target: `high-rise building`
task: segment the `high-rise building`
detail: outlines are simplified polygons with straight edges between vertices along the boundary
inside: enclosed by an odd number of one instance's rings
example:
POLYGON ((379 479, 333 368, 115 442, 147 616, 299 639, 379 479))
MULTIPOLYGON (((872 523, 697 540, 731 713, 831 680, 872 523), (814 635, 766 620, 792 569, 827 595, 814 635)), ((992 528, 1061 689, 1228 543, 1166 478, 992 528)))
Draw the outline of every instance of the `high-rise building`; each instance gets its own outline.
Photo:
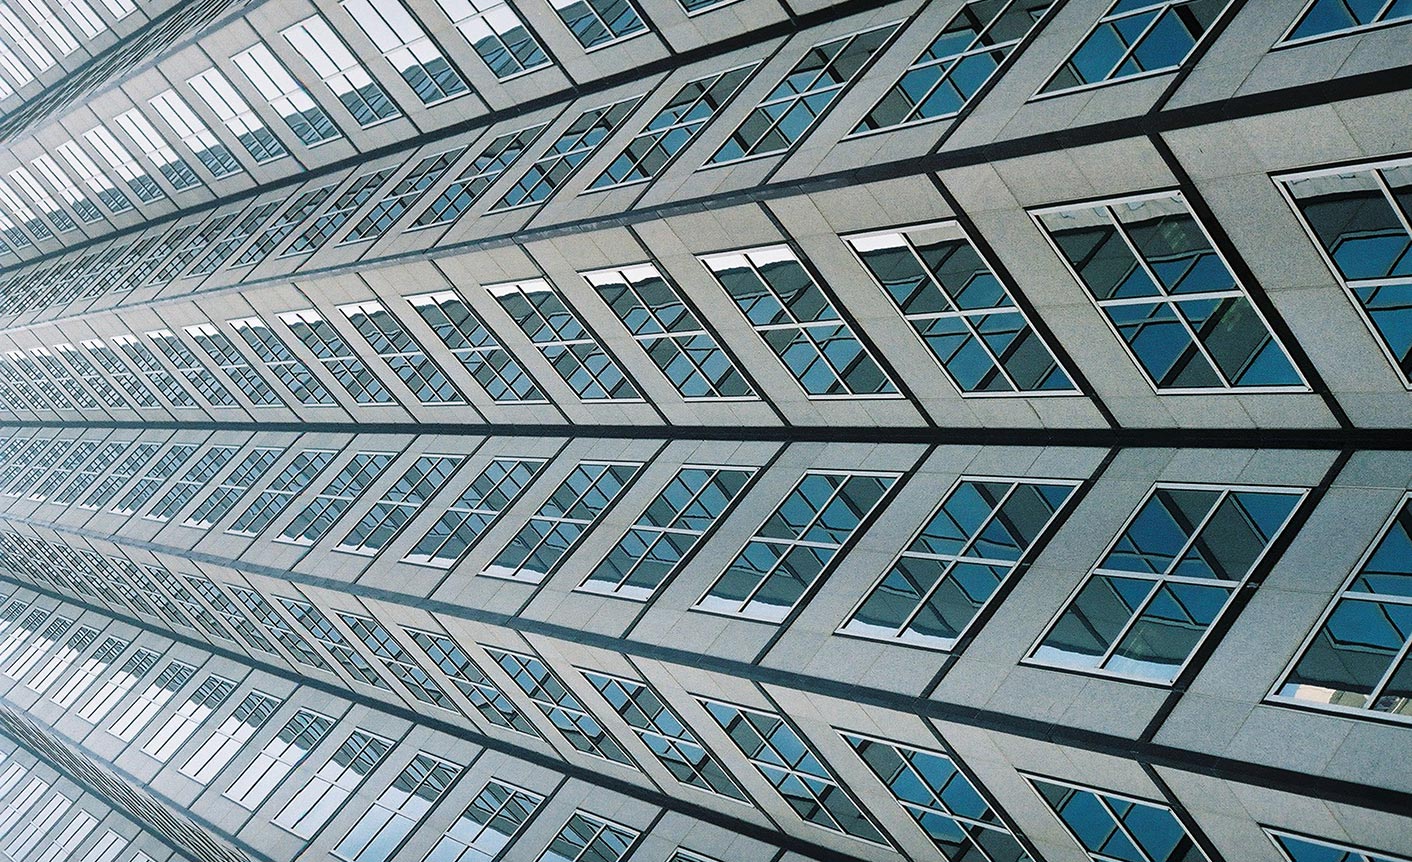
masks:
POLYGON ((1412 2, 1380 0, 0 0, 0 862, 1410 862, 1412 835, 1412 2))

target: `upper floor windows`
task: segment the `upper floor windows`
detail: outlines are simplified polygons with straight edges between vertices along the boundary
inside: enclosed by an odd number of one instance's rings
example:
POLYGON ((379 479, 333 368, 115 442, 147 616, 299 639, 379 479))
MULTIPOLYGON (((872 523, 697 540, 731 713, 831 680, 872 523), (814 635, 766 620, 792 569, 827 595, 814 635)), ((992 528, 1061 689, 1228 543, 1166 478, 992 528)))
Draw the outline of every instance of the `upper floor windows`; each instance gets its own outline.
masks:
POLYGON ((646 599, 669 577, 715 523, 726 514, 753 477, 755 468, 701 467, 687 466, 680 469, 615 546, 587 577, 579 589, 634 599, 646 599))
POLYGON ((342 805, 383 761, 394 745, 391 740, 356 729, 270 822, 308 840, 335 815, 342 805))
POLYGON ((469 87, 414 17, 399 0, 340 0, 351 18, 394 68, 425 106, 430 106, 469 92, 469 87))
POLYGON ((1061 255, 1157 391, 1199 391, 1239 389, 1303 388, 1305 383, 1269 327, 1189 209, 1181 194, 1171 193, 1047 210, 1035 214, 1061 255))
POLYGON ((543 796, 492 779, 451 825, 426 857, 427 862, 479 862, 501 858, 502 852, 513 842, 528 819, 544 801, 543 796))
POLYGON ((844 732, 846 741, 947 859, 981 859, 999 862, 1029 862, 1030 857, 977 788, 950 757, 944 754, 844 732))
POLYGON ((516 499, 546 462, 531 458, 496 458, 485 468, 406 556, 406 562, 449 568, 516 499))
POLYGON ((839 632, 866 637, 891 639, 940 648, 950 648, 1024 559, 1076 487, 1071 483, 966 478, 954 485, 935 513, 849 618, 839 632))
POLYGON ((534 656, 486 647, 487 653, 530 699, 571 744, 575 749, 591 756, 632 767, 632 760, 550 668, 534 656))
POLYGON ((766 781, 774 787, 800 818, 816 826, 886 847, 887 840, 810 747, 779 715, 700 698, 709 714, 766 781))
POLYGON ((242 167, 229 150, 209 129, 182 99, 172 90, 168 89, 151 99, 149 103, 157 113, 177 134, 203 165, 218 179, 241 172, 242 167))
POLYGON ((532 33, 527 29, 516 10, 503 0, 437 0, 439 5, 498 79, 503 81, 550 64, 549 58, 532 33))
POLYGON ((974 0, 961 8, 927 48, 854 130, 857 134, 956 115, 985 85, 1054 4, 1054 0, 1013 0, 997 3, 992 0, 974 0))
POLYGON ((281 31, 287 42, 316 72, 361 128, 366 128, 402 115, 398 107, 322 16, 315 14, 281 31))
POLYGON ((1229 488, 1166 484, 1155 486, 1032 653, 1032 661, 1166 683, 1173 681, 1219 616, 1286 525, 1305 492, 1295 489, 1229 488))
POLYGON ((559 375, 582 400, 640 400, 640 394, 623 371, 576 315, 565 303, 556 289, 542 278, 529 281, 489 286, 485 287, 559 375))
POLYGON ((193 169, 173 151, 154 126, 136 108, 115 117, 115 123, 139 145, 143 152, 178 192, 199 186, 201 182, 193 169))
POLYGON ((759 64, 751 64, 697 79, 686 83, 589 187, 595 189, 644 181, 653 178, 680 152, 685 149, 741 88, 759 64))
POLYGON ((584 111, 560 135, 548 151, 534 162, 526 172, 495 206, 494 211, 541 203, 547 199, 571 177, 580 165, 595 153, 633 111, 641 98, 633 97, 612 104, 584 111))
POLYGON ((832 102, 862 71, 888 40, 897 27, 893 24, 828 41, 811 47, 782 80, 750 113, 710 160, 710 164, 720 164, 777 153, 789 149, 809 131, 832 102))
POLYGON ((188 80, 188 84, 226 126, 257 163, 262 164, 282 158, 289 153, 222 73, 213 68, 207 70, 188 80))
POLYGON ((1285 37, 1284 42, 1295 42, 1342 34, 1389 24, 1401 23, 1412 17, 1412 5, 1404 0, 1373 0, 1367 3, 1356 0, 1312 0, 1285 37))
POLYGON ((513 354, 508 351, 460 295, 453 290, 407 297, 408 302, 471 375, 486 391, 493 401, 500 403, 543 402, 544 395, 513 354))
POLYGON ((1117 0, 1041 90, 1041 94, 1061 92, 1127 78, 1159 73, 1179 68, 1230 4, 1230 0, 1117 0))
POLYGON ((1266 829, 1266 832, 1284 857, 1291 862, 1406 862, 1402 858, 1387 854, 1319 840, 1291 835, 1266 829))
POLYGON ((1412 321, 1406 311, 1412 300, 1412 165, 1405 162, 1357 168, 1341 168, 1283 177, 1281 182, 1323 254, 1407 386, 1412 387, 1412 321))
POLYGON ((358 404, 392 404, 394 399, 359 355, 352 350, 337 330, 314 309, 281 313, 279 318, 318 359, 358 404))
POLYGON ((441 488, 452 475, 462 461, 462 456, 423 455, 417 459, 388 491, 373 506, 341 542, 337 549, 354 553, 375 554, 387 545, 397 534, 441 488))
POLYGON ((1412 496, 1404 499, 1320 623, 1273 696, 1302 703, 1325 705, 1341 710, 1366 711, 1412 718, 1412 587, 1412 496))
POLYGON ((1118 859, 1140 862, 1207 862, 1208 858, 1170 809, 1165 806, 1030 776, 1029 781, 1070 833, 1094 862, 1118 859))
POLYGON ((307 709, 300 709, 258 753, 256 757, 222 795, 251 812, 258 808, 281 781, 302 762, 309 752, 325 738, 335 724, 333 719, 307 709))
POLYGON ((957 225, 947 224, 846 238, 865 267, 940 363, 952 381, 965 396, 1015 393, 1074 392, 1075 386, 1014 300, 1009 288, 1001 281, 957 225))
POLYGON ((780 623, 794 606, 819 582, 843 547, 884 498, 898 477, 894 474, 847 473, 812 471, 806 473, 697 604, 697 609, 780 623))
POLYGON ((232 56, 232 61, 261 95, 284 120, 289 128, 301 142, 310 148, 342 136, 328 115, 293 77, 284 66, 262 42, 232 56))
POLYGON ((549 0, 550 4, 570 31, 587 51, 617 40, 647 31, 647 26, 631 0, 549 0))
POLYGON ((702 257, 704 263, 757 332, 809 395, 817 397, 898 394, 895 386, 841 316, 833 302, 788 246, 774 246, 702 257))
POLYGON ((581 273, 628 330, 648 356, 686 399, 755 397, 755 392, 731 358, 705 328, 674 286, 653 263, 581 273))
POLYGON ((375 352, 408 388, 419 403, 427 405, 463 404, 466 400, 398 319, 393 316, 381 302, 375 300, 340 306, 340 310, 375 352))
POLYGON ((625 859, 639 837, 639 833, 581 811, 575 811, 539 858, 537 862, 620 862, 625 859))

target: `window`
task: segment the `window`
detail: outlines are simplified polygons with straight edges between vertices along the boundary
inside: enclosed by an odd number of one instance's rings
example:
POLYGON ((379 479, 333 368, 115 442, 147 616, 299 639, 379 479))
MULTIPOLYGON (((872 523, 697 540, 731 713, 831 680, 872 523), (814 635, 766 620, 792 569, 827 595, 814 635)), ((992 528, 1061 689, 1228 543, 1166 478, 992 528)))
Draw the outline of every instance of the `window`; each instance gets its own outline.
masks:
POLYGON ((700 258, 753 327, 811 397, 826 397, 870 395, 896 396, 898 390, 842 318, 830 298, 789 248, 782 245, 700 258))
POLYGON ((323 613, 310 603, 281 597, 276 597, 292 617, 304 627, 318 643, 324 647, 341 667, 345 669, 353 679, 381 689, 389 688, 368 662, 323 613))
POLYGON ((846 238, 866 269, 941 364, 948 376, 963 395, 1060 392, 1073 393, 1075 386, 1017 305, 1010 292, 956 224, 946 224, 846 238))
POLYGON ((832 774, 806 743, 778 715, 703 699, 699 699, 716 722, 757 770, 781 795, 799 817, 816 826, 876 844, 887 845, 886 840, 867 816, 845 792, 832 774))
POLYGON ((15 831, 18 822, 8 828, 7 832, 13 831, 5 847, 5 854, 12 859, 23 859, 34 850, 44 836, 57 824, 60 819, 71 807, 72 801, 57 791, 34 813, 24 818, 23 827, 15 831))
MULTIPOLYGON (((79 43, 57 15, 57 10, 53 10, 40 0, 15 0, 18 4, 49 38, 52 43, 59 49, 61 56, 66 56, 79 48, 79 43)), ((19 858, 25 855, 13 853, 9 855, 19 858)), ((72 15, 74 10, 70 7, 67 11, 72 15)))
POLYGON ((1229 5, 1229 0, 1117 0, 1041 90, 1041 94, 1062 92, 1128 78, 1155 74, 1179 68, 1229 5))
POLYGON ((207 785, 238 753, 247 741, 264 726, 281 704, 280 700, 258 691, 252 691, 245 696, 235 710, 221 722, 211 736, 196 749, 180 769, 180 772, 203 786, 207 785))
POLYGON ((480 199, 493 183, 526 152, 547 126, 543 124, 497 136, 429 206, 418 215, 409 230, 436 225, 451 224, 480 199))
POLYGON ((839 38, 813 46, 745 119, 709 161, 715 165, 782 152, 790 148, 807 134, 833 101, 870 62, 891 36, 897 25, 890 24, 861 33, 839 38))
POLYGON ((349 346, 337 330, 314 309, 282 313, 278 317, 316 357, 354 399, 358 404, 391 404, 394 399, 359 356, 349 346))
POLYGON ((192 168, 173 151, 153 125, 135 108, 115 117, 115 121, 133 140, 177 191, 183 191, 201 185, 201 181, 192 168))
MULTIPOLYGON (((129 645, 127 641, 110 636, 84 661, 71 677, 49 697, 65 710, 72 706, 98 677, 106 672, 129 645)), ((67 664, 60 662, 32 681, 37 691, 48 688, 74 659, 70 657, 67 664)), ((74 644, 74 658, 87 646, 74 644)))
MULTIPOLYGON (((226 640, 232 640, 233 636, 214 615, 179 578, 169 571, 163 569, 156 571, 158 581, 189 616, 200 630, 214 637, 226 640)), ((226 598, 221 594, 220 599, 226 598)))
POLYGON ((207 355, 216 366, 254 406, 284 406, 282 402, 262 376, 252 368, 228 337, 211 324, 198 324, 185 327, 185 331, 207 355))
POLYGON ((1159 391, 1219 391, 1234 388, 1303 387, 1303 381, 1268 326, 1188 208, 1181 194, 1162 195, 1050 210, 1035 214, 1061 255, 1154 386, 1159 391))
POLYGON ((529 281, 487 286, 489 292, 561 377, 582 400, 640 400, 640 394, 618 365, 549 283, 541 278, 529 281))
POLYGON ((963 478, 952 487, 937 510, 839 630, 844 633, 949 650, 1015 570, 1031 553, 1036 543, 1077 486, 1073 483, 1039 482, 1003 479, 963 478))
POLYGON ((741 88, 759 64, 753 64, 711 75, 686 83, 591 185, 590 190, 643 181, 654 177, 680 152, 685 149, 741 88))
POLYGON ((21 166, 10 172, 9 176, 16 184, 46 215, 57 230, 62 233, 74 230, 77 226, 73 220, 44 189, 27 169, 21 166))
MULTIPOLYGON (((248 452, 235 467, 202 501, 182 524, 206 530, 225 517, 235 505, 274 465, 283 453, 283 449, 257 447, 248 452)), ((211 476, 195 485, 190 499, 210 482, 219 470, 211 470, 211 476)))
POLYGON ((243 170, 228 148, 220 141, 181 98, 169 88, 151 99, 149 103, 161 118, 173 129, 201 163, 218 179, 230 176, 243 170))
POLYGON ((355 635, 384 666, 392 676, 402 682, 416 699, 454 712, 459 712, 455 704, 385 627, 371 618, 340 612, 339 616, 355 635))
POLYGON ((385 790, 332 851, 336 857, 353 862, 389 862, 408 836, 422 821, 460 775, 462 767, 419 751, 411 762, 385 790))
POLYGON ((486 568, 481 574, 539 584, 552 572, 584 533, 588 531, 607 510, 643 465, 632 463, 580 462, 486 568))
POLYGON ((86 38, 91 39, 107 28, 107 26, 86 0, 59 0, 59 4, 66 14, 83 33, 86 38))
POLYGON ((0 835, 6 834, 22 821, 29 822, 28 813, 49 788, 50 783, 38 778, 33 778, 21 791, 0 804, 0 835))
POLYGON ((340 551, 372 555, 383 549, 440 489, 460 465, 463 456, 424 455, 419 457, 337 546, 340 551))
POLYGON ((535 737, 540 736, 529 721, 493 681, 489 679, 459 645, 448 636, 407 629, 412 639, 447 677, 461 694, 466 697, 483 717, 493 725, 535 737))
POLYGON ((25 684, 39 695, 43 695, 49 688, 97 638, 98 630, 88 626, 79 626, 64 643, 25 684))
POLYGON ((298 766, 312 749, 327 736, 334 724, 334 719, 302 708, 283 726, 276 736, 266 743, 256 757, 232 783, 223 795, 247 810, 254 811, 286 776, 298 766))
POLYGON ((1274 696, 1301 703, 1405 717, 1412 716, 1412 600, 1412 496, 1402 501, 1315 631, 1274 696))
POLYGON ((204 576, 186 575, 185 579, 212 608, 228 626, 238 632, 243 640, 255 649, 275 655, 280 654, 241 609, 227 596, 213 580, 204 576))
POLYGON ((302 361, 296 358, 279 338, 258 317, 231 321, 230 325, 240 335, 256 356, 295 397, 304 406, 328 406, 336 403, 332 395, 312 374, 302 361))
POLYGON ((336 456, 336 452, 325 450, 307 449, 300 452, 226 531, 236 534, 254 536, 262 532, 297 497, 304 492, 336 456))
POLYGON ((280 535, 280 540, 296 544, 311 545, 320 539, 368 488, 395 458, 394 454, 361 452, 353 457, 315 499, 288 524, 280 535))
POLYGON ((185 507, 226 466, 239 449, 235 446, 214 446, 205 451, 176 482, 173 486, 144 517, 151 520, 166 521, 185 507))
POLYGON ((502 0, 436 0, 440 6, 496 77, 502 81, 550 64, 550 60, 533 35, 526 27, 513 7, 502 0))
POLYGON ((378 355, 409 389, 420 403, 427 405, 464 404, 465 400, 443 373, 401 323, 379 301, 367 301, 338 307, 378 355))
POLYGON ((213 68, 207 70, 188 80, 188 84, 226 126, 258 164, 264 164, 289 155, 286 149, 222 73, 213 68))
POLYGON ((460 147, 427 157, 417 162, 410 172, 401 178, 383 199, 379 201, 347 235, 342 242, 346 244, 381 237, 435 185, 465 151, 466 147, 460 147))
MULTIPOLYGON (((124 838, 118 833, 109 828, 104 834, 89 850, 80 862, 112 862, 129 844, 128 840, 124 838)), ((132 860, 134 862, 146 862, 144 853, 132 860)))
POLYGON ((588 755, 633 767, 632 761, 619 745, 550 669, 536 657, 485 646, 487 653, 531 700, 551 723, 575 749, 588 755))
POLYGON ((539 858, 538 862, 619 862, 625 858, 636 842, 640 833, 609 822, 582 811, 576 811, 539 858))
POLYGON ((147 282, 147 286, 164 285, 180 274, 200 255, 206 252, 199 267, 200 272, 187 273, 184 277, 192 277, 213 272, 221 262, 233 252, 236 245, 227 240, 215 245, 217 238, 237 219, 238 211, 214 215, 199 223, 198 227, 186 240, 185 244, 160 265, 147 282), (206 264, 207 259, 216 260, 214 264, 206 264), (219 259, 210 256, 219 252, 219 259))
POLYGON ((130 515, 147 503, 176 473, 181 466, 195 454, 199 447, 194 444, 178 444, 171 447, 148 466, 146 471, 117 503, 113 504, 109 511, 119 514, 130 515))
MULTIPOLYGON (((97 483, 88 488, 88 493, 77 502, 80 508, 97 510, 108 504, 126 484, 138 474, 138 470, 158 455, 161 445, 151 442, 143 442, 134 444, 124 458, 107 471, 97 483)), ((90 467, 98 466, 92 463, 90 467)))
POLYGON ((408 297, 408 302, 496 403, 543 402, 544 395, 513 354, 509 352, 459 294, 452 290, 408 297))
POLYGON ((44 155, 32 161, 32 164, 38 171, 73 209, 82 222, 91 223, 101 220, 103 216, 98 209, 69 179, 50 156, 44 155))
POLYGON ((1314 39, 1382 26, 1401 23, 1412 17, 1412 7, 1398 0, 1387 0, 1383 2, 1347 2, 1343 0, 1311 0, 1303 13, 1284 38, 1285 43, 1314 39))
POLYGON ((208 275, 214 272, 250 239, 259 229, 284 203, 285 199, 271 201, 251 207, 244 211, 238 223, 218 242, 212 243, 209 250, 183 277, 189 279, 208 275))
POLYGON ((116 408, 116 410, 126 410, 128 404, 107 379, 79 349, 72 345, 54 345, 54 352, 65 359, 86 386, 103 401, 103 406, 116 408))
POLYGON ((142 747, 143 751, 158 761, 165 763, 195 732, 210 717, 213 712, 221 707, 235 690, 235 683, 214 675, 210 675, 188 697, 174 713, 142 747))
POLYGON ((0 642, 0 663, 6 661, 27 641, 33 636, 36 631, 52 613, 51 609, 33 608, 18 624, 10 626, 4 637, 0 642))
POLYGON ((74 140, 57 146, 57 151, 69 166, 71 170, 84 181, 108 210, 116 215, 132 208, 132 202, 114 186, 74 140))
POLYGON ((586 50, 594 48, 646 31, 647 27, 630 0, 549 0, 565 25, 586 50))
MULTIPOLYGON (((132 441, 111 441, 104 444, 94 457, 75 471, 72 479, 50 498, 50 502, 59 505, 67 505, 73 503, 86 490, 90 489, 116 462, 122 453, 126 451, 132 441)), ((46 490, 53 491, 47 483, 41 487, 41 492, 46 490)))
MULTIPOLYGON (((35 862, 61 862, 77 858, 77 851, 97 824, 97 820, 87 812, 79 810, 72 819, 49 840, 45 850, 35 858, 35 862)), ((93 856, 87 856, 84 860, 93 859, 93 856)))
POLYGON ((1132 860, 1136 862, 1207 862, 1207 858, 1169 808, 1153 803, 1030 777, 1032 785, 1094 862, 1116 859, 1132 860))
POLYGON ((281 31, 288 43, 315 71, 361 127, 366 128, 399 116, 401 112, 385 91, 321 15, 315 14, 281 31))
POLYGON ((653 263, 581 273, 632 335, 648 356, 686 399, 731 398, 754 398, 755 393, 732 359, 705 328, 674 286, 653 263))
POLYGON ((399 0, 341 0, 341 4, 353 20, 426 106, 430 106, 469 92, 469 87, 410 13, 399 0))
POLYGON ((230 267, 235 268, 259 263, 272 253, 332 195, 334 186, 328 185, 301 192, 281 211, 276 219, 258 235, 256 239, 248 244, 230 267))
POLYGON ((99 126, 85 133, 84 137, 116 174, 120 176, 139 200, 148 203, 162 199, 164 195, 160 188, 147 172, 141 169, 136 161, 131 155, 106 128, 99 126))
POLYGON ((492 779, 452 824, 429 853, 423 862, 494 862, 515 839, 523 825, 544 801, 543 796, 492 779))
POLYGON ((1155 486, 1032 654, 1033 661, 1167 683, 1173 680, 1238 588, 1242 585, 1285 526, 1304 494, 1301 490, 1159 484, 1155 486))
POLYGON ((658 693, 645 683, 592 671, 584 671, 585 677, 632 729, 674 778, 687 785, 743 802, 749 801, 729 774, 674 711, 666 705, 658 693))
POLYGON ((394 744, 389 739, 355 729, 328 761, 309 779, 272 820, 274 824, 306 839, 311 838, 337 811, 342 804, 356 791, 371 772, 379 766, 394 744))
POLYGON ((1021 862, 1030 857, 974 784, 948 755, 847 733, 843 737, 947 859, 970 859, 1021 862))
POLYGON ((454 564, 493 522, 518 499, 520 494, 546 462, 539 459, 517 458, 496 458, 484 469, 404 559, 408 562, 447 568, 454 564))
POLYGON ((331 205, 318 215, 296 240, 289 245, 281 257, 314 252, 323 247, 361 207, 377 193, 381 187, 395 172, 393 168, 385 168, 358 176, 341 192, 331 205))
POLYGON ((341 137, 341 133, 328 115, 290 74, 284 66, 262 42, 232 56, 232 61, 258 92, 282 118, 298 139, 309 148, 341 137))
MULTIPOLYGON (((52 238, 53 234, 44 222, 40 221, 35 214, 7 185, 0 181, 0 201, 9 211, 13 215, 39 239, 47 239, 52 238)), ((18 228, 12 228, 13 232, 12 238, 16 245, 23 245, 27 240, 18 228)))
POLYGON ((235 407, 236 402, 229 389, 223 384, 216 377, 174 333, 166 329, 147 332, 147 336, 190 385, 208 404, 218 407, 235 407))
POLYGON ((806 473, 716 582, 696 605, 696 609, 777 623, 783 621, 794 606, 821 580, 842 548, 885 497, 898 475, 811 471, 806 473))
POLYGON ((229 590, 252 617, 300 663, 322 670, 331 670, 330 666, 315 649, 288 624, 262 595, 254 590, 228 584, 229 590))
POLYGON ((686 466, 679 470, 614 547, 587 577, 579 589, 639 600, 646 600, 673 574, 680 563, 696 546, 708 530, 728 512, 754 476, 755 468, 704 467, 686 466))
POLYGON ((159 657, 158 652, 139 648, 129 657, 113 676, 105 682, 93 696, 88 699, 76 713, 79 717, 92 724, 98 724, 119 701, 123 699, 141 677, 154 667, 159 657))
POLYGON ((1053 0, 1016 0, 1002 4, 982 0, 964 5, 928 47, 855 129, 855 134, 956 115, 985 85, 1018 45, 1033 29, 1053 5, 1053 0))
POLYGON ((17 680, 23 679, 73 625, 73 619, 59 616, 52 619, 39 635, 31 642, 26 647, 4 671, 5 675, 17 680))
POLYGON ((1406 253, 1412 245, 1412 205, 1407 200, 1412 188, 1412 164, 1391 164, 1378 167, 1342 168, 1281 178, 1282 184, 1314 240, 1407 386, 1412 387, 1412 326, 1406 312, 1412 304, 1412 257, 1406 253))
POLYGON ((1266 829, 1267 834, 1289 862, 1405 862, 1405 860, 1388 854, 1366 850, 1362 850, 1349 846, 1276 832, 1266 829))
POLYGON ((609 105, 584 111, 529 168, 491 210, 496 211, 541 203, 548 198, 572 176, 580 165, 594 154, 632 112, 641 97, 632 97, 609 105))

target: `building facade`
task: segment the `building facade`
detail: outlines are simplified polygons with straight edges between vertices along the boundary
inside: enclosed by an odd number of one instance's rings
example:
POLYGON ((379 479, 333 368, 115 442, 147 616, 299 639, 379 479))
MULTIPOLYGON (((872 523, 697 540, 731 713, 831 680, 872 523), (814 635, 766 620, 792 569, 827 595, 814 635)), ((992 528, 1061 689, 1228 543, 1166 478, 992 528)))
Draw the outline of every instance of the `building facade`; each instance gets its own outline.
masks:
POLYGON ((1412 841, 1412 5, 1389 0, 6 0, 0 16, 0 858, 18 862, 805 862, 1409 862, 1412 841))

